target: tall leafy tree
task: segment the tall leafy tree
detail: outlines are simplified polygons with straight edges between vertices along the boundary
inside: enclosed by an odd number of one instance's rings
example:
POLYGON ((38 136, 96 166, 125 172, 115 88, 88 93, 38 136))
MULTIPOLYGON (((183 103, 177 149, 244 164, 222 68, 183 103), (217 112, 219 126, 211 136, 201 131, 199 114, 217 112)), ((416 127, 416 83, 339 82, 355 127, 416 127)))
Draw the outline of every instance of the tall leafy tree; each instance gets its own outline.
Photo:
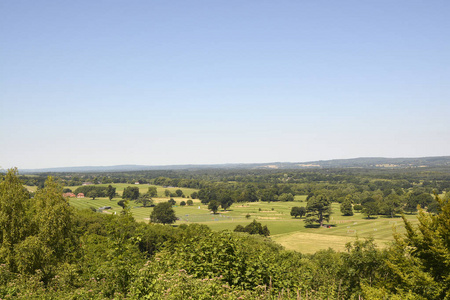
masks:
POLYGON ((321 227, 325 221, 329 221, 331 213, 331 202, 328 197, 322 194, 320 194, 311 197, 308 201, 306 208, 307 212, 305 222, 310 225, 314 223, 318 223, 321 227))
POLYGON ((148 188, 148 192, 146 193, 148 193, 150 197, 156 197, 158 196, 157 191, 157 187, 155 186, 151 186, 148 188))
POLYGON ((233 203, 233 200, 231 196, 231 193, 227 191, 222 191, 224 192, 220 193, 219 198, 218 200, 222 208, 225 210, 230 207, 233 203))
POLYGON ((408 299, 449 299, 450 293, 450 201, 442 199, 435 195, 436 200, 439 205, 440 214, 431 214, 422 209, 419 210, 418 219, 419 223, 416 227, 403 216, 406 231, 406 235, 395 234, 396 241, 391 251, 387 263, 390 269, 390 278, 383 282, 383 288, 386 288, 394 293, 402 292, 409 293, 412 297, 408 299))
POLYGON ((6 263, 10 269, 14 271, 16 269, 15 258, 15 246, 24 240, 27 235, 30 234, 30 219, 27 213, 27 209, 30 203, 29 200, 29 194, 24 188, 19 178, 17 169, 9 169, 0 183, 0 259, 6 263))
POLYGON ((107 188, 106 192, 106 196, 108 197, 110 201, 115 197, 116 193, 116 188, 111 186, 110 184, 107 188))
POLYGON ((345 201, 341 203, 340 208, 341 213, 345 216, 351 216, 353 215, 353 211, 352 204, 350 200, 343 200, 345 201))
POLYGON ((38 238, 50 249, 51 249, 56 257, 62 257, 71 245, 73 236, 72 235, 72 226, 73 212, 67 200, 62 195, 62 190, 53 178, 49 177, 45 183, 45 187, 37 192, 34 198, 34 223, 38 229, 38 238))
POLYGON ((384 214, 389 216, 393 218, 397 213, 401 213, 402 211, 402 202, 400 196, 399 196, 394 192, 393 192, 386 197, 385 197, 381 205, 381 209, 384 214))
POLYGON ((138 199, 137 198, 136 203, 142 203, 143 206, 146 207, 149 205, 151 205, 153 202, 153 200, 148 193, 146 193, 141 195, 140 195, 138 199))
POLYGON ((209 210, 213 211, 213 214, 216 214, 219 208, 220 204, 218 201, 214 200, 213 200, 209 202, 208 207, 209 210))
MULTIPOLYGON (((344 287, 345 285, 353 295, 353 298, 349 295, 344 299, 358 299, 361 294, 361 285, 371 285, 372 282, 376 282, 386 274, 387 268, 385 263, 386 257, 386 252, 378 250, 373 238, 369 238, 364 240, 357 239, 356 241, 347 243, 346 246, 346 252, 342 253, 343 265, 341 269, 341 279, 344 287)), ((368 297, 367 299, 372 299, 368 297)))
POLYGON ((138 199, 139 195, 139 189, 138 187, 134 187, 128 186, 130 187, 126 187, 123 192, 122 197, 124 199, 130 200, 134 200, 138 199))
POLYGON ((182 197, 183 195, 183 191, 181 189, 177 189, 175 192, 175 193, 178 197, 182 197))
POLYGON ((170 224, 174 223, 177 219, 174 211, 171 204, 168 202, 163 202, 158 204, 154 207, 152 212, 150 216, 150 221, 155 223, 170 224))
POLYGON ((377 201, 373 198, 369 197, 364 200, 361 205, 362 205, 362 213, 364 213, 367 217, 369 219, 374 215, 378 215, 379 211, 379 205, 377 201))

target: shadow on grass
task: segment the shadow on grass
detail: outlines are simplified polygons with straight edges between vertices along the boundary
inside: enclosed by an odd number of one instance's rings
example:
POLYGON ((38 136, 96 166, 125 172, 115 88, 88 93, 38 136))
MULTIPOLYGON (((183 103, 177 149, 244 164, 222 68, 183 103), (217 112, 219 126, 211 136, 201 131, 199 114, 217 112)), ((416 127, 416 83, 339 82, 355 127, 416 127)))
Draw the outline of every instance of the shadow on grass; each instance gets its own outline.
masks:
POLYGON ((306 227, 304 228, 318 228, 321 226, 318 224, 308 224, 304 226, 306 227))
POLYGON ((318 224, 309 224, 304 226, 306 227, 304 228, 334 228, 338 226, 334 224, 323 224, 322 227, 318 224))
POLYGON ((338 226, 335 224, 324 224, 323 227, 326 228, 334 228, 338 226))
POLYGON ((386 219, 399 219, 402 217, 399 215, 395 215, 392 217, 389 215, 382 215, 379 217, 386 219))

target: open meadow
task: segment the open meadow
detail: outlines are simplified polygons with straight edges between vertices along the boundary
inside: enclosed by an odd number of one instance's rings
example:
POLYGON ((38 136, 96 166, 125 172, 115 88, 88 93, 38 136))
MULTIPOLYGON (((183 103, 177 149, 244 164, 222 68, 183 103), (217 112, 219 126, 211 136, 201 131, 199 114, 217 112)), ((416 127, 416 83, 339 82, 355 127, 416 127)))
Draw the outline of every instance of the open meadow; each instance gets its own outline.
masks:
MULTIPOLYGON (((333 213, 329 223, 332 228, 306 228, 302 218, 294 218, 290 216, 291 208, 295 206, 306 206, 306 196, 296 196, 294 202, 263 202, 235 203, 226 211, 221 210, 215 215, 208 210, 207 205, 203 205, 198 199, 193 199, 194 205, 190 206, 179 206, 181 201, 187 201, 188 198, 172 197, 176 202, 174 209, 179 220, 173 225, 196 223, 205 224, 215 231, 232 230, 238 225, 246 225, 254 219, 268 227, 271 233, 270 238, 274 241, 282 245, 287 249, 307 253, 313 253, 318 250, 332 248, 338 251, 345 251, 345 244, 359 238, 373 238, 378 246, 383 247, 393 240, 394 229, 398 232, 404 232, 403 220, 399 217, 389 218, 383 216, 373 219, 367 219, 364 214, 356 213, 352 216, 341 216, 338 202, 332 205, 333 213)), ((104 206, 111 206, 110 210, 104 210, 103 213, 114 214, 120 213, 122 209, 117 203, 121 198, 117 197, 110 201, 108 198, 97 198, 93 200, 89 198, 70 198, 71 205, 77 208, 84 209, 93 208, 97 209, 104 206)), ((131 212, 137 221, 148 222, 152 207, 143 207, 131 200, 131 212)), ((158 196, 153 198, 155 204, 166 201, 170 198, 164 196, 164 192, 167 188, 172 192, 179 188, 173 187, 165 187, 157 186, 158 196)), ((127 184, 113 184, 120 196, 125 187, 133 185, 127 184)), ((145 193, 150 185, 137 185, 141 193, 145 193)), ((180 188, 186 196, 190 195, 195 189, 180 188)), ((407 219, 414 223, 416 222, 416 215, 406 215, 407 219)), ((77 187, 70 187, 73 191, 77 187)))

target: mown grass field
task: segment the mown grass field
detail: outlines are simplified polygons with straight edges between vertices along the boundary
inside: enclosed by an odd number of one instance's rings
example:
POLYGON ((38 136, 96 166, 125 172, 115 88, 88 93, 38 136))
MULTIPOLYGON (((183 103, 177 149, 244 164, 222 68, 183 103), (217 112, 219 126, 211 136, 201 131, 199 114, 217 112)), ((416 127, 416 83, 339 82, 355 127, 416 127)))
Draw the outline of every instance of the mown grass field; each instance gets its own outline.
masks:
POLYGON ((37 190, 37 186, 25 186, 25 187, 28 191, 29 192, 36 192, 37 190))
MULTIPOLYGON (((179 203, 188 198, 173 197, 177 204, 174 209, 179 220, 174 225, 196 223, 208 225, 212 230, 232 230, 239 224, 245 226, 254 219, 268 227, 271 233, 271 239, 288 249, 306 253, 313 253, 320 249, 332 248, 338 251, 345 251, 345 244, 358 238, 367 238, 372 237, 379 246, 383 247, 393 240, 394 229, 398 232, 404 232, 403 222, 400 217, 388 218, 380 216, 375 219, 366 219, 364 215, 357 213, 353 216, 341 216, 338 203, 332 204, 333 212, 330 222, 332 228, 309 228, 305 227, 303 219, 296 219, 290 216, 290 211, 293 206, 306 206, 306 196, 296 196, 294 202, 274 202, 234 203, 227 212, 220 210, 218 214, 214 215, 198 199, 194 199, 194 206, 180 206, 179 203)), ((122 198, 118 197, 111 201, 107 198, 98 198, 94 200, 88 198, 80 199, 70 198, 70 204, 79 209, 94 207, 110 206, 113 208, 103 213, 120 213, 122 209, 117 203, 122 198)), ((145 208, 131 201, 131 212, 138 221, 148 222, 152 207, 145 208)), ((165 187, 158 187, 158 196, 153 199, 155 204, 170 199, 164 196, 165 187)), ((114 184, 119 194, 130 184, 114 184)), ((145 193, 150 185, 138 185, 141 193, 145 193)), ((415 215, 406 215, 407 219, 414 223, 418 222, 415 215)), ((189 195, 196 190, 183 188, 184 195, 189 195)), ((173 192, 179 188, 166 188, 173 192)), ((71 187, 74 191, 76 187, 71 187)))

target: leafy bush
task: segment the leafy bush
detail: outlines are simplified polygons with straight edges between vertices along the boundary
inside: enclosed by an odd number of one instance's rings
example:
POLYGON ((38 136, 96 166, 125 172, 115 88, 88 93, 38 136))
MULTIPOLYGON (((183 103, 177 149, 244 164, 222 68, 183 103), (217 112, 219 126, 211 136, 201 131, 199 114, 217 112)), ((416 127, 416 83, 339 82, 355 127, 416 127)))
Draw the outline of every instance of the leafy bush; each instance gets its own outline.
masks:
POLYGON ((298 215, 300 218, 305 215, 306 215, 306 211, 307 212, 305 207, 292 207, 291 210, 290 215, 296 218, 297 218, 298 215))
POLYGON ((238 224, 234 230, 236 232, 245 232, 251 234, 258 234, 264 236, 269 236, 270 234, 270 232, 266 225, 264 226, 260 223, 255 220, 252 222, 244 227, 238 224))
POLYGON ((353 206, 353 208, 354 210, 359 212, 360 211, 361 211, 363 207, 361 206, 363 205, 357 204, 353 206))

